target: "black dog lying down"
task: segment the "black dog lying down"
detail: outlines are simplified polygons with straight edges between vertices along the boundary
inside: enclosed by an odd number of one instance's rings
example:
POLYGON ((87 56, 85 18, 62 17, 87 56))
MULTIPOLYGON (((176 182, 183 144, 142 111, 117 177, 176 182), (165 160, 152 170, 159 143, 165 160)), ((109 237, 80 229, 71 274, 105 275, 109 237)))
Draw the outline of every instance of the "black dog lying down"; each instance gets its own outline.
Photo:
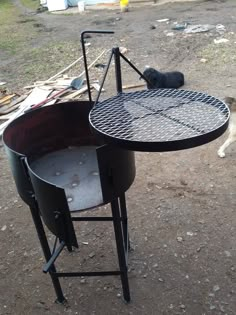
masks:
POLYGON ((147 88, 149 89, 162 88, 178 88, 184 85, 184 74, 180 72, 176 71, 170 72, 164 72, 162 73, 158 71, 153 68, 148 68, 143 72, 143 76, 148 80, 147 83, 147 88))

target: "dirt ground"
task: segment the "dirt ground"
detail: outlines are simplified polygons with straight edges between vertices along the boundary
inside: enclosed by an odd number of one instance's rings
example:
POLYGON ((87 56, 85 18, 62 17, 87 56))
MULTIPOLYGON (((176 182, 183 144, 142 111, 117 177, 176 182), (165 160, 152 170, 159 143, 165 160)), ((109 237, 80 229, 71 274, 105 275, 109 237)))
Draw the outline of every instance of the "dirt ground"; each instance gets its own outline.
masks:
MULTIPOLYGON (((8 163, 2 145, 0 159, 1 178, 0 185, 0 254, 0 314, 82 314, 106 315, 115 314, 195 315, 236 314, 236 200, 235 196, 236 178, 236 149, 233 145, 227 152, 225 159, 220 159, 215 152, 225 139, 226 134, 211 143, 194 149, 165 153, 136 153, 136 180, 127 193, 130 234, 133 250, 129 256, 129 276, 132 302, 127 305, 121 299, 121 285, 118 277, 63 279, 62 285, 69 304, 65 306, 54 303, 55 295, 49 276, 42 274, 43 258, 29 210, 17 194, 8 163)), ((236 96, 236 4, 234 0, 218 1, 203 1, 158 5, 150 4, 130 8, 130 12, 122 14, 117 10, 92 10, 83 15, 50 14, 46 12, 38 14, 20 7, 22 19, 33 18, 39 29, 37 37, 25 43, 24 51, 12 56, 0 50, 0 79, 8 82, 9 89, 23 91, 23 86, 37 80, 46 79, 56 73, 55 63, 59 70, 81 55, 79 34, 84 29, 115 30, 114 36, 93 36, 89 39, 91 56, 105 48, 120 46, 128 48, 127 56, 141 70, 148 65, 164 70, 179 70, 184 72, 186 80, 185 88, 204 92, 217 97, 236 96), (225 30, 219 33, 215 28, 208 32, 185 35, 182 30, 171 30, 174 22, 181 23, 185 21, 194 24, 225 25, 225 30), (52 42, 65 43, 58 49, 39 50, 52 42), (44 68, 36 67, 29 77, 25 71, 35 60, 35 65, 43 64, 44 68), (33 47, 42 53, 36 57, 27 55, 27 51, 33 47), (227 38, 228 42, 215 45, 214 39, 227 38), (156 21, 165 18, 171 19, 169 23, 156 21)), ((85 223, 81 222, 78 231, 79 241, 87 243, 81 245, 79 251, 72 254, 64 253, 60 265, 65 269, 71 266, 87 270, 94 265, 110 269, 117 264, 113 231, 110 223, 85 223)), ((139 77, 127 66, 123 65, 123 83, 139 83, 139 77)), ((106 83, 106 97, 115 93, 114 75, 110 73, 110 78, 106 83)), ((103 70, 93 68, 91 72, 94 78, 100 78, 103 70)), ((108 215, 109 206, 97 211, 108 215)))

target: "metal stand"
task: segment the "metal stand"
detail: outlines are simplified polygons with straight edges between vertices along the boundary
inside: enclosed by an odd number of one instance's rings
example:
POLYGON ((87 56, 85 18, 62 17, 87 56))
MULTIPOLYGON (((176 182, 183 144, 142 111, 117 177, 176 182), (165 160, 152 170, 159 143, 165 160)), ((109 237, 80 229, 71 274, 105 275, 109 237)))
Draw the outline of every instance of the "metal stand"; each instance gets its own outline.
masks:
POLYGON ((97 103, 101 94, 106 78, 113 56, 114 56, 115 66, 116 84, 117 94, 122 93, 122 82, 121 65, 120 61, 121 57, 126 63, 128 63, 131 68, 139 74, 140 78, 144 79, 147 83, 148 82, 152 87, 153 85, 133 64, 120 52, 119 47, 115 47, 117 48, 113 48, 110 56, 108 62, 102 81, 101 85, 96 98, 94 105, 94 107, 97 103))
MULTIPOLYGON (((43 225, 39 212, 39 209, 36 207, 30 207, 30 209, 35 226, 40 243, 47 263, 50 259, 52 255, 47 239, 43 225)), ((57 298, 56 302, 61 303, 65 303, 66 301, 65 297, 64 297, 60 283, 58 277, 56 276, 56 272, 57 272, 55 267, 54 264, 51 264, 50 273, 49 271, 52 281, 56 294, 57 298)))
POLYGON ((120 269, 121 274, 120 275, 122 284, 123 292, 123 296, 125 301, 128 302, 130 301, 130 295, 128 279, 128 273, 127 262, 126 258, 127 254, 125 243, 125 239, 123 236, 121 224, 121 220, 119 206, 117 198, 116 200, 112 201, 111 203, 112 215, 114 219, 113 223, 114 227, 116 241, 117 247, 117 251, 120 269))
POLYGON ((89 76, 87 62, 86 51, 85 47, 85 43, 84 38, 86 34, 114 34, 114 32, 112 31, 95 31, 91 30, 89 31, 83 31, 81 34, 81 40, 82 48, 84 63, 86 77, 88 89, 89 101, 91 102, 92 100, 90 86, 89 76))
MULTIPOLYGON (((113 221, 117 250, 119 265, 119 270, 95 272, 58 272, 56 269, 54 264, 65 246, 68 248, 64 241, 59 241, 59 245, 57 247, 57 237, 52 252, 50 249, 40 215, 38 207, 30 207, 31 212, 40 243, 45 257, 46 263, 43 268, 43 272, 50 274, 57 298, 56 302, 61 303, 66 303, 59 280, 60 277, 70 277, 93 276, 102 276, 119 275, 121 279, 124 300, 129 303, 130 299, 130 295, 128 279, 128 268, 127 264, 128 248, 128 243, 127 236, 128 238, 127 215, 125 197, 125 193, 122 196, 111 201, 111 208, 112 216, 106 217, 72 217, 72 221, 113 221)), ((72 245, 68 247, 72 249, 72 245)))
MULTIPOLYGON (((139 74, 140 78, 144 79, 150 86, 154 87, 152 83, 130 62, 124 55, 120 52, 119 47, 116 47, 112 49, 111 54, 108 61, 99 91, 95 102, 94 107, 98 101, 105 81, 113 56, 114 56, 115 62, 116 83, 117 93, 122 93, 122 80, 121 71, 120 58, 121 58, 127 63, 128 63, 131 68, 139 74)), ((85 44, 84 38, 85 34, 114 34, 114 32, 112 31, 83 31, 81 34, 81 40, 83 55, 85 71, 88 89, 89 100, 92 101, 90 86, 89 75, 88 70, 86 53, 85 44)))
MULTIPOLYGON (((128 251, 129 247, 127 211, 124 191, 119 197, 113 197, 109 200, 111 207, 111 216, 105 217, 77 217, 71 217, 69 213, 68 217, 73 221, 112 221, 114 229, 117 251, 119 266, 119 270, 103 271, 79 272, 60 272, 56 270, 55 264, 57 260, 64 248, 67 248, 69 252, 72 251, 72 246, 75 246, 69 236, 65 235, 65 240, 60 234, 55 231, 62 226, 59 221, 62 220, 61 212, 55 211, 54 221, 51 217, 51 212, 41 212, 42 216, 42 219, 41 218, 39 207, 34 195, 31 196, 33 203, 29 206, 37 233, 45 258, 46 262, 43 268, 43 272, 50 274, 57 298, 57 302, 64 303, 66 300, 63 294, 59 279, 61 277, 101 276, 105 276, 116 275, 120 276, 123 290, 123 297, 126 302, 130 302, 130 294, 128 278, 128 251), (54 245, 51 250, 47 239, 42 220, 47 223, 46 225, 56 238, 54 245)), ((112 49, 112 50, 102 83, 103 86, 111 61, 114 55, 115 61, 116 81, 117 93, 122 93, 122 84, 120 58, 122 56, 118 47, 112 49)), ((84 36, 87 33, 111 34, 114 32, 108 31, 84 31, 81 35, 82 46, 84 57, 85 70, 88 88, 89 98, 91 103, 91 96, 89 78, 86 55, 85 53, 84 36)), ((102 88, 102 86, 98 94, 100 95, 102 88)), ((143 75, 137 70, 141 77, 143 75)), ((40 188, 38 191, 39 196, 40 196, 40 188)), ((38 202, 41 198, 37 197, 38 202)), ((37 187, 38 183, 34 182, 37 187)), ((27 173, 27 180, 29 180, 27 173)), ((71 223, 71 227, 73 227, 72 222, 71 223)))

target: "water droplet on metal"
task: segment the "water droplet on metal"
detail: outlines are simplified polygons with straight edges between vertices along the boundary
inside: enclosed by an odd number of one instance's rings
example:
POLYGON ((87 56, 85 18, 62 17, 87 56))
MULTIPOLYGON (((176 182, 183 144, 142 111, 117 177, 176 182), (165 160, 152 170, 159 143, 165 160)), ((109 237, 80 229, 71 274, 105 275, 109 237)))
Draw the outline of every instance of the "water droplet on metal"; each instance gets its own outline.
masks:
POLYGON ((73 198, 72 197, 68 197, 67 200, 68 202, 72 202, 73 200, 73 198))
POLYGON ((97 176, 100 174, 97 172, 92 172, 92 175, 97 176))
POLYGON ((60 172, 56 172, 55 175, 58 176, 62 174, 60 172))
POLYGON ((72 187, 74 187, 78 186, 78 183, 77 182, 73 182, 72 185, 72 187))

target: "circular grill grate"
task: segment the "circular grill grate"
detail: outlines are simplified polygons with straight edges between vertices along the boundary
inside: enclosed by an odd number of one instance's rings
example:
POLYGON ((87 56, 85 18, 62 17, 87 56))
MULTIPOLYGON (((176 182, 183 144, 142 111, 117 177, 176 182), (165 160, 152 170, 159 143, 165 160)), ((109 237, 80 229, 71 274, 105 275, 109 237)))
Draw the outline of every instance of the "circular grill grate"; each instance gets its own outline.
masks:
POLYGON ((170 89, 158 89, 156 90, 147 90, 129 93, 123 93, 96 104, 90 113, 90 123, 96 131, 105 136, 113 138, 117 140, 152 143, 161 142, 179 141, 196 137, 210 133, 225 125, 228 121, 229 117, 229 109, 223 102, 213 97, 203 93, 193 91, 170 89))

